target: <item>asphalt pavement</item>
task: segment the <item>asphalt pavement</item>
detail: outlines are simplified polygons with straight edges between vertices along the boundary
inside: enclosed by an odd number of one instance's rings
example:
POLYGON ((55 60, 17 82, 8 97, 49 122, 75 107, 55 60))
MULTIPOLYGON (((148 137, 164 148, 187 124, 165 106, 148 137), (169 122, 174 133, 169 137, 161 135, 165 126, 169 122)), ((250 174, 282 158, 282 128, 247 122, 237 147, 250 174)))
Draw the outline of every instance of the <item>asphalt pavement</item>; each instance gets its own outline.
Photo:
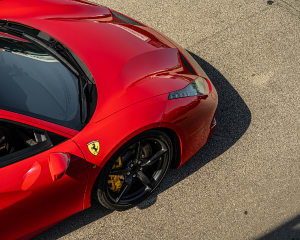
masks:
POLYGON ((294 0, 181 0, 148 1, 140 0, 93 1, 120 11, 160 31, 190 51, 211 78, 218 91, 220 104, 216 114, 218 125, 215 133, 204 148, 179 170, 171 170, 162 185, 153 196, 135 208, 122 212, 111 212, 100 208, 94 207, 72 216, 40 235, 38 239, 189 239, 300 239, 300 0, 294 0))

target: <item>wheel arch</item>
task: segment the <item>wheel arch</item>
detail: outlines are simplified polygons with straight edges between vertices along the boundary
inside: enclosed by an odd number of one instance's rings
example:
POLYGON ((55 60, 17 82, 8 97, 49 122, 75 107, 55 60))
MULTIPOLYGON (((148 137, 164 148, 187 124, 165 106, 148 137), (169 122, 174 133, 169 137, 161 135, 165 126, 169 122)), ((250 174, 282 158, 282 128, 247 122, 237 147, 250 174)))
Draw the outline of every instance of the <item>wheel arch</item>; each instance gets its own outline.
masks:
POLYGON ((96 189, 96 187, 102 171, 103 171, 104 167, 111 157, 113 157, 118 151, 122 146, 132 139, 144 133, 149 131, 156 130, 163 132, 169 136, 171 141, 173 145, 173 158, 170 167, 172 169, 176 169, 180 165, 181 157, 181 142, 179 137, 177 133, 173 130, 171 128, 165 127, 155 126, 157 127, 152 127, 145 129, 140 129, 138 130, 128 138, 127 138, 116 145, 116 147, 112 149, 111 153, 109 155, 110 157, 105 161, 94 182, 90 196, 88 198, 92 204, 97 202, 96 197, 95 199, 97 187, 96 189))
POLYGON ((171 168, 177 168, 180 164, 181 161, 182 147, 181 141, 179 135, 172 129, 170 127, 162 126, 159 124, 152 124, 137 130, 133 133, 125 138, 121 140, 112 148, 110 152, 107 156, 108 156, 105 160, 101 162, 101 166, 100 167, 101 171, 98 173, 100 174, 103 168, 111 157, 115 155, 118 150, 125 144, 132 139, 144 133, 149 131, 156 130, 161 131, 167 134, 170 138, 174 147, 174 154, 173 152, 174 157, 172 160, 171 168))
POLYGON ((89 177, 87 181, 87 188, 85 193, 83 206, 86 208, 90 206, 90 198, 92 191, 92 189, 99 176, 103 168, 109 160, 126 142, 144 132, 156 129, 168 134, 175 146, 176 150, 176 157, 171 167, 176 168, 181 159, 181 138, 176 127, 170 122, 164 121, 165 111, 168 101, 168 94, 164 94, 133 105, 125 109, 114 114, 109 117, 97 122, 92 122, 73 138, 83 152, 89 168, 89 177), (94 156, 89 150, 87 146, 91 141, 99 141, 100 147, 99 155, 94 156))
POLYGON ((181 146, 181 142, 179 136, 173 129, 166 127, 159 127, 154 129, 155 130, 159 130, 167 134, 170 138, 172 142, 174 151, 173 154, 173 158, 171 164, 171 168, 174 169, 178 168, 179 164, 180 166, 181 159, 181 155, 182 151, 181 146))

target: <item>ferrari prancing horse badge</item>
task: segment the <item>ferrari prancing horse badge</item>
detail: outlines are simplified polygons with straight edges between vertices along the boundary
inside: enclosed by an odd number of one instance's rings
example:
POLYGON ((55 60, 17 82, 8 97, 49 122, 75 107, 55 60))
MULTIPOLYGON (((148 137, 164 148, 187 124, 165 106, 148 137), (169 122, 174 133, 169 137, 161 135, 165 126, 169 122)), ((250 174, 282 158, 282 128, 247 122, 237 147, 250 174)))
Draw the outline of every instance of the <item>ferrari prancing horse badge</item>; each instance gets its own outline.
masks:
POLYGON ((94 140, 96 141, 93 141, 87 144, 89 150, 93 155, 97 156, 100 150, 100 145, 98 140, 94 140))

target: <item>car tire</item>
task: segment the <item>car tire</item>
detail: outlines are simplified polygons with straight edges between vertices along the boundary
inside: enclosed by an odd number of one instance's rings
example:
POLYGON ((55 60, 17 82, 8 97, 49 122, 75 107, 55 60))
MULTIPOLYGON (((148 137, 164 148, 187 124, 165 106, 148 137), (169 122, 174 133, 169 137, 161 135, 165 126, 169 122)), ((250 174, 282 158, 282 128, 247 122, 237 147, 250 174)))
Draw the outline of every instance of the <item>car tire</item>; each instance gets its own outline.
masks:
POLYGON ((115 210, 125 210, 133 207, 148 197, 159 185, 165 176, 170 166, 173 155, 173 145, 169 136, 161 130, 150 130, 135 137, 122 146, 109 160, 101 172, 96 187, 96 198, 101 205, 108 209, 115 210))

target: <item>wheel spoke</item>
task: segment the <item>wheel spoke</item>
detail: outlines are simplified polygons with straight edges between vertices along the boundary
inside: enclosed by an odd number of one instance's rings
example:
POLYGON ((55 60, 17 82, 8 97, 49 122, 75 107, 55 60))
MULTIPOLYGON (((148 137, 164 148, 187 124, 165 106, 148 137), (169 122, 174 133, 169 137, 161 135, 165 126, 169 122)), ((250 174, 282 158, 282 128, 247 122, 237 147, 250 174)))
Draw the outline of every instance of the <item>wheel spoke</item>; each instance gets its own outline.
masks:
POLYGON ((131 170, 127 168, 125 169, 112 169, 110 172, 111 175, 125 175, 126 173, 130 171, 131 170))
POLYGON ((115 202, 118 203, 119 203, 119 202, 126 192, 128 192, 132 185, 132 177, 127 177, 125 180, 125 181, 122 188, 121 192, 117 198, 116 198, 115 202))
POLYGON ((4 136, 0 138, 0 144, 2 144, 5 140, 5 136, 4 136))
MULTIPOLYGON (((107 194, 112 202, 118 205, 125 205, 134 203, 139 201, 139 199, 151 193, 155 188, 163 177, 167 169, 169 158, 167 158, 168 154, 172 150, 163 136, 159 135, 156 136, 144 137, 138 139, 130 145, 120 155, 122 161, 122 165, 119 159, 112 168, 109 173, 109 175, 116 175, 120 177, 121 185, 118 181, 118 188, 113 190, 110 186, 110 180, 108 183, 107 194)), ((115 178, 117 182, 116 176, 110 176, 110 179, 115 178)))
POLYGON ((160 157, 164 155, 167 151, 167 149, 162 149, 159 151, 148 160, 140 166, 143 166, 141 167, 153 165, 155 163, 160 159, 160 157))
POLYGON ((141 154, 141 142, 140 140, 137 144, 136 151, 136 159, 139 159, 141 154))
POLYGON ((152 190, 152 184, 149 178, 141 171, 137 172, 137 177, 148 189, 152 190))

